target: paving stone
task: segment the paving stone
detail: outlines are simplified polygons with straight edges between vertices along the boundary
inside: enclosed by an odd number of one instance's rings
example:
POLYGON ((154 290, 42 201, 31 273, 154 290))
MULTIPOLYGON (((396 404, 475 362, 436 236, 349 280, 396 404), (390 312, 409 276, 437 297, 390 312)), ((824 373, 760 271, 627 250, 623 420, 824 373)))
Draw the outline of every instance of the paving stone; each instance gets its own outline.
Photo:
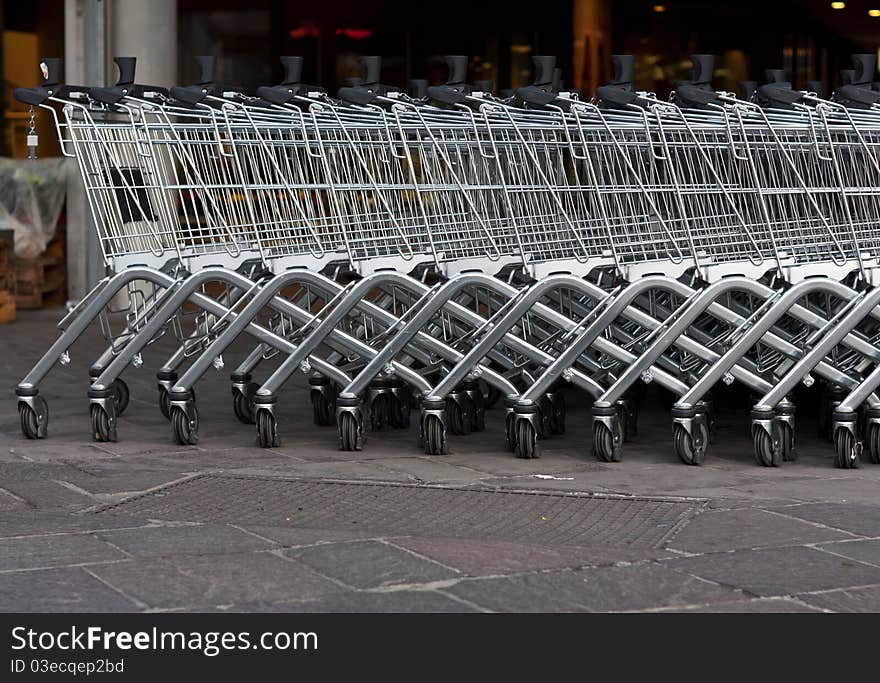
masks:
POLYGON ((717 553, 688 558, 668 560, 664 561, 670 566, 719 583, 740 588, 759 596, 793 595, 798 593, 880 583, 880 569, 806 547, 795 547, 758 550, 743 550, 730 553, 717 553))
POLYGON ((851 612, 874 613, 880 612, 880 586, 871 586, 873 587, 854 588, 821 593, 799 595, 799 599, 811 605, 824 609, 836 612, 851 612))
POLYGON ((880 536, 880 506, 873 506, 838 503, 816 503, 777 508, 776 511, 790 516, 812 521, 860 535, 871 537, 880 536))
POLYGON ((23 500, 4 490, 0 489, 0 512, 18 511, 28 509, 28 504, 23 500))
POLYGON ((70 535, 50 535, 0 539, 0 571, 55 567, 70 565, 117 561, 127 557, 107 544, 90 535, 70 535))
MULTIPOLYGON (((22 462, 22 457, 15 453, 14 447, 10 447, 10 437, 1 433, 0 431, 0 463, 17 463, 22 462)), ((0 429, 2 429, 2 425, 0 425, 0 429)))
POLYGON ((14 463, 0 463, 0 481, 5 483, 27 481, 35 481, 58 480, 76 481, 92 477, 88 472, 66 463, 23 462, 19 461, 14 463))
POLYGON ((655 558, 670 555, 666 551, 654 549, 561 546, 556 547, 491 540, 419 537, 412 536, 391 539, 393 543, 428 557, 471 576, 479 576, 545 569, 575 568, 590 565, 605 565, 626 561, 655 558))
MULTIPOLYGON (((245 445, 253 447, 253 434, 249 431, 222 439, 207 426, 203 434, 201 419, 203 408, 200 402, 199 406, 200 422, 200 445, 187 447, 177 446, 169 447, 168 443, 171 438, 170 424, 166 421, 145 430, 142 436, 135 438, 120 425, 120 441, 102 444, 102 449, 121 457, 142 456, 163 457, 188 465, 215 462, 220 466, 242 464, 246 461, 245 454, 238 451, 236 447, 245 445)), ((281 457, 276 454, 264 453, 264 458, 281 457)))
MULTIPOLYGON (((56 464, 58 460, 69 458, 82 459, 90 461, 107 458, 108 453, 101 448, 102 444, 92 442, 89 438, 88 432, 65 435, 57 433, 54 416, 55 407, 51 406, 49 439, 27 440, 20 434, 18 420, 9 429, 6 433, 10 440, 6 451, 15 456, 18 462, 26 461, 30 463, 45 463, 56 464)), ((85 420, 89 419, 86 413, 85 420)))
POLYGON ((480 473, 469 467, 453 464, 434 458, 424 456, 420 457, 405 457, 373 459, 371 464, 388 469, 392 472, 406 474, 411 481, 430 483, 473 483, 489 477, 488 475, 480 473))
POLYGON ((683 529, 668 543, 668 547, 694 553, 712 552, 722 550, 780 545, 792 545, 850 538, 848 534, 822 528, 810 523, 792 519, 761 510, 751 509, 740 509, 729 511, 706 512, 691 519, 683 529))
POLYGON ((230 475, 217 474, 194 477, 145 495, 102 508, 119 513, 131 511, 138 516, 166 520, 320 528, 368 530, 377 535, 441 536, 471 538, 488 538, 546 545, 659 547, 694 511, 699 502, 649 498, 629 498, 530 493, 492 489, 472 490, 445 487, 381 485, 369 485, 363 482, 325 482, 269 476, 244 476, 241 472, 230 475))
POLYGON ((268 549, 274 546, 271 543, 229 526, 208 524, 204 525, 167 525, 100 532, 96 534, 101 539, 109 542, 134 556, 143 557, 174 555, 207 555, 268 549))
POLYGON ((880 566, 880 540, 855 540, 846 542, 823 544, 818 547, 835 554, 840 555, 875 565, 880 566))
POLYGON ((732 601, 742 597, 740 592, 706 582, 659 565, 651 564, 619 567, 605 567, 575 571, 536 573, 500 578, 465 580, 443 590, 494 611, 515 612, 549 612, 642 610, 674 605, 704 604, 710 602, 732 601))
MULTIPOLYGON (((313 440, 308 433, 302 433, 298 430, 292 429, 284 432, 287 437, 276 450, 282 452, 289 458, 301 463, 312 462, 316 463, 329 462, 353 462, 372 461, 384 459, 389 455, 386 447, 368 448, 361 451, 338 451, 338 439, 334 442, 322 437, 320 441, 313 440)), ((401 446, 399 456, 412 456, 413 452, 411 448, 407 451, 401 446)), ((375 445, 371 439, 369 445, 375 445)))
POLYGON ((96 502, 94 498, 71 489, 53 481, 45 480, 25 480, 4 482, 4 488, 24 500, 32 507, 42 509, 57 509, 61 508, 74 509, 83 509, 96 502))
POLYGON ((747 470, 744 466, 734 471, 716 467, 686 467, 673 455, 668 460, 658 463, 651 460, 647 462, 630 454, 627 443, 624 452, 622 466, 605 465, 603 470, 592 473, 589 480, 610 490, 628 494, 649 491, 654 495, 670 495, 703 497, 700 492, 704 489, 738 489, 762 481, 755 473, 753 462, 747 470), (635 471, 639 472, 638 476, 633 476, 635 471))
POLYGON ((376 534, 370 532, 348 531, 303 528, 288 526, 258 526, 249 525, 241 527, 258 535, 271 540, 284 547, 308 546, 323 543, 328 543, 344 541, 361 540, 376 538, 376 534))
POLYGON ((341 591, 340 587, 304 566, 269 553, 237 553, 224 555, 193 556, 140 560, 91 568, 93 572, 114 587, 154 608, 191 607, 248 603, 264 603, 312 600, 326 594, 341 591))
POLYGON ((80 568, 62 568, 34 571, 0 573, 0 612, 123 612, 138 609, 137 605, 99 581, 80 568))
POLYGON ((552 473, 548 472, 543 470, 532 474, 523 474, 507 477, 495 475, 473 482, 472 487, 487 487, 542 491, 573 492, 579 492, 588 491, 592 493, 613 494, 622 493, 612 488, 600 485, 593 473, 586 471, 575 471, 567 469, 552 473))
POLYGON ((730 510, 756 508, 767 509, 792 504, 800 501, 779 498, 731 497, 731 491, 727 490, 714 490, 700 489, 709 499, 706 504, 706 510, 730 510))
MULTIPOLYGON (((876 494, 880 481, 867 477, 862 477, 867 468, 863 468, 845 478, 833 477, 806 477, 778 481, 768 480, 750 488, 750 495, 768 501, 765 506, 769 509, 777 510, 768 500, 775 498, 786 498, 796 503, 820 504, 867 505, 876 505, 876 494)), ((822 469, 827 469, 833 472, 838 471, 829 463, 820 465, 822 469)), ((822 521, 817 519, 810 521, 822 521)))
POLYGON ((86 514, 71 514, 66 512, 28 509, 27 510, 4 512, 0 517, 0 538, 63 533, 80 533, 107 529, 145 526, 145 522, 133 516, 109 514, 96 515, 86 514))
POLYGON ((102 471, 101 476, 112 476, 111 473, 124 474, 129 471, 134 472, 152 472, 164 477, 166 481, 173 481, 198 472, 207 468, 200 467, 200 462, 193 459, 198 451, 190 450, 186 452, 174 451, 164 449, 153 453, 139 453, 131 455, 121 456, 114 455, 101 461, 109 466, 102 471))
POLYGON ((159 472, 151 471, 141 472, 133 471, 108 474, 103 474, 94 477, 87 481, 80 481, 76 482, 78 486, 92 494, 131 494, 157 487, 183 476, 183 471, 177 476, 170 475, 167 471, 159 472))
MULTIPOLYGON (((313 478, 321 478, 353 480, 411 482, 411 477, 405 473, 375 466, 367 460, 360 459, 356 461, 330 461, 294 463, 284 468, 289 475, 313 478)), ((249 464, 253 466, 253 458, 249 464)), ((294 453, 298 452, 294 448, 294 453)))
MULTIPOLYGON (((554 457, 547 457, 546 453, 537 461, 522 460, 511 456, 497 439, 490 452, 476 454, 470 449, 475 445, 473 439, 467 442, 467 446, 458 438, 459 448, 448 456, 444 456, 444 462, 465 467, 489 475, 500 477, 530 477, 536 472, 560 476, 571 476, 578 472, 588 472, 594 474, 606 470, 607 466, 592 460, 588 460, 580 456, 573 457, 570 449, 565 453, 556 453, 554 457)), ((495 433, 503 440, 503 428, 495 433)))
POLYGON ((350 586, 361 588, 368 588, 400 584, 412 584, 429 582, 455 577, 457 573, 434 562, 420 558, 413 554, 382 542, 372 541, 355 541, 288 550, 284 553, 313 568, 322 574, 336 579, 350 586))

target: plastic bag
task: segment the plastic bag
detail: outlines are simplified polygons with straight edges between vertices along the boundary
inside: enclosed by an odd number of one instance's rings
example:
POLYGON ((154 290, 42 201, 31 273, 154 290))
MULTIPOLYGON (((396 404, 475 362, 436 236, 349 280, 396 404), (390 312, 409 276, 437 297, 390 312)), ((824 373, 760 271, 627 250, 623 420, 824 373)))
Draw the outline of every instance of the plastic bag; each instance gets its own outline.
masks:
POLYGON ((0 229, 13 229, 15 233, 15 253, 17 257, 27 259, 36 258, 45 251, 47 244, 53 237, 66 194, 69 167, 64 158, 54 158, 27 160, 0 158, 0 229))

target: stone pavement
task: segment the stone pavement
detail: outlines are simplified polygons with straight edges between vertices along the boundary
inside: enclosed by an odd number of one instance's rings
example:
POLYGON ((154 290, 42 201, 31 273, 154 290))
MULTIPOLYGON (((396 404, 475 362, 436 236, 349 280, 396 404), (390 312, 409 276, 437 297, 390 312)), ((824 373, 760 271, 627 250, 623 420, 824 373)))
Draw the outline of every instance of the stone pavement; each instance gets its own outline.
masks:
POLYGON ((169 426, 156 407, 155 371, 173 347, 165 339, 147 351, 144 366, 126 373, 133 400, 119 424, 119 443, 92 443, 89 432, 87 367, 102 345, 96 328, 71 349, 72 364, 56 367, 40 387, 50 407, 49 439, 29 442, 20 435, 13 388, 54 336, 58 310, 20 314, 17 323, 0 327, 0 372, 4 401, 0 406, 0 611, 259 611, 877 611, 880 607, 880 467, 867 463, 853 472, 833 469, 829 445, 813 437, 811 419, 799 421, 799 461, 768 470, 753 463, 745 415, 722 414, 716 442, 702 467, 685 467, 672 455, 669 419, 658 407, 643 413, 637 440, 627 445, 622 464, 601 464, 592 457, 586 400, 571 396, 567 435, 546 440, 541 460, 519 461, 504 450, 499 410, 489 412, 486 432, 451 439, 451 455, 427 457, 415 448, 415 430, 372 432, 362 453, 339 453, 334 429, 313 426, 305 378, 299 375, 287 386, 280 403, 282 446, 265 452, 254 446, 254 429, 235 421, 227 377, 248 347, 240 345, 197 387, 201 439, 197 447, 174 446, 169 426))

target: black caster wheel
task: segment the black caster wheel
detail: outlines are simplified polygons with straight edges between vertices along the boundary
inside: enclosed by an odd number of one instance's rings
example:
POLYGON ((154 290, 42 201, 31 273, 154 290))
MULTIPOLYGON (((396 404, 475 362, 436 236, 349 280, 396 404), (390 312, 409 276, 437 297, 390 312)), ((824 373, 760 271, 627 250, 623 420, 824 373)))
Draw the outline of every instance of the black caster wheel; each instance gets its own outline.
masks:
POLYGON ((753 430, 753 445, 755 458, 758 464, 767 467, 777 467, 779 464, 779 459, 774 447, 773 440, 769 433, 764 429, 756 426, 753 430))
POLYGON ((252 398, 260 386, 252 382, 247 387, 244 391, 237 387, 233 386, 232 390, 233 400, 233 407, 234 413, 237 419, 244 424, 255 424, 254 408, 252 398))
POLYGON ((451 399, 447 400, 447 417, 450 431, 455 435, 469 435, 473 430, 473 411, 471 402, 467 397, 463 397, 458 400, 451 399))
POLYGON ((18 403, 18 410, 20 415, 21 429, 23 435, 29 439, 37 439, 38 421, 36 411, 30 405, 23 403, 18 403))
POLYGON ((194 404, 191 408, 192 414, 192 420, 187 416, 187 412, 179 406, 171 406, 170 410, 173 435, 176 443, 183 445, 195 445, 198 441, 198 414, 194 404))
MULTIPOLYGON (((160 385, 159 390, 159 407, 164 417, 170 421, 171 419, 171 410, 170 395, 168 391, 165 387, 160 385)), ((196 394, 194 386, 189 391, 195 401, 196 394)))
POLYGON ((255 419, 253 406, 250 397, 237 389, 233 389, 233 407, 236 418, 243 424, 255 424, 255 419))
POLYGON ((278 446, 279 442, 277 428, 277 421, 274 415, 271 411, 263 409, 256 412, 255 421, 257 429, 257 443, 262 448, 273 448, 278 446))
POLYGON ((701 434, 704 446, 700 451, 695 451, 693 444, 693 435, 686 430, 681 424, 673 423, 674 441, 674 449, 677 455, 683 463, 690 465, 701 465, 704 460, 706 447, 708 444, 708 427, 704 424, 700 424, 697 428, 701 430, 701 434))
POLYGON ((833 437, 835 452, 834 463, 837 468, 854 469, 860 467, 860 459, 862 448, 862 444, 856 440, 854 436, 850 430, 841 428, 836 430, 833 437))
POLYGON ((614 434, 608 426, 600 422, 594 422, 594 447, 595 453, 598 459, 604 462, 620 462, 622 455, 620 445, 623 439, 619 421, 616 428, 617 434, 614 434))
POLYGON ((313 411, 313 421, 316 426, 332 426, 336 423, 335 416, 335 407, 324 393, 320 391, 311 391, 311 400, 313 411))
POLYGON ((424 445, 425 453, 429 455, 442 455, 447 453, 447 440, 444 427, 439 417, 435 415, 429 415, 424 418, 423 424, 424 436, 424 445))
POLYGON ((370 418, 371 430, 376 431, 381 430, 386 426, 390 426, 393 408, 392 402, 396 399, 389 393, 379 393, 373 400, 370 406, 370 418))
MULTIPOLYGON (((45 434, 40 432, 38 414, 36 410, 28 404, 20 401, 18 404, 22 434, 28 439, 35 439, 44 438, 45 434)), ((47 427, 48 422, 48 409, 45 400, 38 396, 39 410, 47 427)))
POLYGON ((350 412, 344 412, 340 414, 338 425, 340 442, 340 450, 347 451, 354 451, 361 450, 362 445, 359 437, 361 430, 356 416, 350 412))
POLYGON ((129 404, 130 398, 130 391, 126 382, 120 378, 117 378, 113 383, 113 394, 114 398, 116 415, 119 416, 123 414, 129 404))
POLYGON ((869 458, 872 463, 876 464, 880 464, 880 424, 868 423, 866 430, 867 435, 866 440, 869 458))
POLYGON ((516 442, 517 438, 515 421, 515 416, 513 413, 509 413, 506 417, 505 431, 508 450, 515 453, 516 451, 516 442))
POLYGON ((792 462, 797 460, 797 453, 795 448, 794 433, 792 426, 788 423, 780 422, 780 437, 782 456, 782 460, 786 462, 792 462))
POLYGON ((110 418, 107 412, 100 404, 90 404, 90 413, 93 439, 98 442, 109 442, 116 441, 116 437, 115 430, 111 429, 110 418))
POLYGON ((528 419, 519 419, 515 427, 516 435, 516 442, 515 453, 517 457, 525 459, 531 459, 540 457, 540 451, 537 432, 533 424, 528 419))
POLYGON ((170 398, 168 390, 163 386, 159 386, 159 408, 164 417, 169 420, 171 419, 171 413, 170 398))

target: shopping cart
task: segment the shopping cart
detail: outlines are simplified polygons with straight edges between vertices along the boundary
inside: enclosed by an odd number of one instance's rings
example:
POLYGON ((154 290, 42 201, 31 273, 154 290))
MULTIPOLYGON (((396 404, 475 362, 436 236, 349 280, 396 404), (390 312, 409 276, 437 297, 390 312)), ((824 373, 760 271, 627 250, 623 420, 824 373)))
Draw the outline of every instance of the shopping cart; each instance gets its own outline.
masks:
POLYGON ((72 324, 17 389, 24 433, 44 437, 46 410, 35 384, 117 292, 140 281, 152 283, 150 294, 130 297, 126 324, 93 368, 92 425, 96 439, 115 439, 122 371, 158 336, 175 329, 181 345, 159 372, 160 398, 178 443, 194 443, 199 433, 193 386, 238 336, 248 332, 260 343, 232 376, 235 413, 244 422, 255 422, 260 445, 278 445, 276 406, 280 389, 297 370, 309 373, 316 423, 336 423, 342 449, 362 448, 365 422, 407 425, 411 394, 420 406, 420 442, 427 453, 447 452, 447 430, 459 434, 482 428, 488 387, 505 400, 507 445, 521 457, 536 457, 539 439, 565 430, 563 387, 570 382, 593 397, 594 449, 602 460, 620 460, 623 441, 636 430, 636 385, 654 381, 681 398, 673 409, 675 450, 686 463, 702 463, 711 434, 711 387, 738 380, 765 397, 754 413, 753 435, 758 462, 773 464, 795 457, 791 389, 814 374, 848 397, 834 414, 840 465, 857 463, 856 409, 867 404, 870 455, 880 457, 880 410, 872 368, 880 359, 874 282, 877 204, 877 114, 857 83, 833 102, 793 89, 779 79, 758 91, 764 107, 711 89, 712 58, 697 55, 692 79, 678 86, 670 103, 632 88, 632 59, 615 57, 615 79, 590 103, 554 88, 552 59, 536 58, 536 82, 504 100, 464 84, 465 58, 451 57, 449 82, 414 98, 379 84, 379 60, 369 58, 361 85, 340 90, 339 100, 299 82, 297 60, 285 59, 285 82, 250 95, 214 84, 209 60, 198 85, 166 91, 133 85, 133 73, 113 88, 71 89, 52 81, 20 97, 52 112, 65 153, 78 159, 110 275, 73 313, 72 324), (252 382, 252 371, 271 352, 287 356, 261 385, 252 382), (225 282, 221 296, 207 295, 208 282, 225 282), (186 304, 201 311, 187 325, 186 304))

